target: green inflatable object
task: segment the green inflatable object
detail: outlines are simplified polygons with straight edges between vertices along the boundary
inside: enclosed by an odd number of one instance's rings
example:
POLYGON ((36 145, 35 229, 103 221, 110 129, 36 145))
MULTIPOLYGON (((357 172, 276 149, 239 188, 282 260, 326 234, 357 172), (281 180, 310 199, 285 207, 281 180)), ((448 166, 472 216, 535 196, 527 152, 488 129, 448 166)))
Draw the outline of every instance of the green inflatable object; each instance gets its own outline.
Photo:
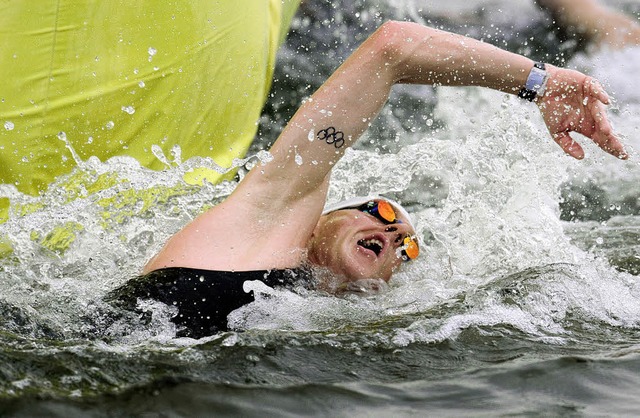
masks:
MULTIPOLYGON (((0 81, 0 183, 14 184, 21 193, 37 195, 57 177, 70 172, 76 165, 72 149, 82 161, 96 155, 102 162, 113 156, 124 155, 133 156, 144 166, 154 169, 166 168, 151 150, 155 144, 168 156, 175 145, 181 146, 182 161, 194 156, 211 157, 219 166, 230 167, 233 159, 243 157, 255 135, 258 120, 270 85, 277 48, 285 37, 291 19, 300 0, 191 0, 169 1, 145 0, 60 0, 56 1, 0 1, 0 81)), ((213 182, 220 180, 223 175, 212 171, 199 174, 213 182)), ((195 175, 187 181, 198 182, 200 178, 195 175)), ((0 210, 6 212, 6 197, 0 210)))

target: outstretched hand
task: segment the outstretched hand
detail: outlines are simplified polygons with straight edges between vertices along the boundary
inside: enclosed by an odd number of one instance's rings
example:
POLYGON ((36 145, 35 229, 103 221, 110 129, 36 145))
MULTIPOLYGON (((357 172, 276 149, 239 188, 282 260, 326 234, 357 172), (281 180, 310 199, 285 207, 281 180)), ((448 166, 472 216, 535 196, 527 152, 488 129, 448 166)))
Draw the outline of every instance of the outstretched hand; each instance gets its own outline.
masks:
POLYGON ((605 106, 610 103, 608 96, 598 81, 581 73, 576 71, 551 67, 549 71, 549 78, 545 95, 537 103, 547 127, 556 143, 568 154, 577 159, 585 158, 583 148, 568 134, 572 132, 579 133, 591 139, 603 150, 619 158, 624 159, 628 157, 622 144, 614 133, 607 117, 605 106))

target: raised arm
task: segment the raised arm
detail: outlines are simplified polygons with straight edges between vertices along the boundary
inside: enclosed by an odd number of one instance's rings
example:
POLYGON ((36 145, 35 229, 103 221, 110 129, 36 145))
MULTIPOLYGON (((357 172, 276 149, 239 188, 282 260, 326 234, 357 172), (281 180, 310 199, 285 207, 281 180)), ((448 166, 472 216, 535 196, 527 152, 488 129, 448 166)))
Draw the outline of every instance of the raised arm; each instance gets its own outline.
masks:
MULTIPOLYGON (((531 60, 476 40, 407 22, 387 22, 363 43, 314 95, 303 104, 271 149, 272 161, 254 168, 226 201, 213 208, 173 237, 162 252, 147 266, 146 270, 172 266, 243 270, 297 266, 304 257, 304 249, 320 216, 325 201, 330 171, 345 151, 367 128, 386 100, 393 85, 399 83, 458 85, 477 85, 516 94, 525 83, 533 64, 531 60)), ((569 154, 579 157, 576 146, 565 139, 568 131, 580 131, 592 137, 605 149, 615 155, 621 155, 623 148, 611 132, 601 105, 608 100, 598 85, 582 74, 549 66, 549 91, 539 103, 552 134, 569 154), (557 107, 555 100, 568 105, 557 107)))
MULTIPOLYGON (((259 172, 252 173, 241 189, 256 187, 263 189, 277 183, 280 191, 290 188, 283 198, 297 200, 302 196, 313 194, 326 180, 333 165, 368 126, 386 100, 393 84, 408 83, 454 85, 477 85, 516 94, 525 83, 533 62, 529 59, 472 39, 408 22, 388 22, 367 40, 299 110, 272 148, 274 161, 259 172)), ((603 107, 610 100, 596 81, 578 72, 548 66, 549 76, 547 94, 537 102, 552 135, 567 153, 577 158, 582 158, 580 147, 567 135, 572 131, 580 132, 593 139, 605 150, 616 156, 625 156, 622 146, 612 133, 603 107)))
POLYGON ((594 0, 537 0, 538 4, 551 12, 562 28, 570 28, 588 40, 600 45, 607 45, 611 47, 621 47, 634 44, 640 44, 640 25, 628 16, 605 6, 594 0))

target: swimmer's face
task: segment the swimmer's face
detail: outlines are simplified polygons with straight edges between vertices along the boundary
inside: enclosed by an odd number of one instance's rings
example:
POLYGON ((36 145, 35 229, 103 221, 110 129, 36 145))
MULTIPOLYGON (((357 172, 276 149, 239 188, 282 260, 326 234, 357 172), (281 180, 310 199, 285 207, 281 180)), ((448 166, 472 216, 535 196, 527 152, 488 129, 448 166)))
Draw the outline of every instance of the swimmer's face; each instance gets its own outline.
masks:
POLYGON ((312 263, 328 268, 332 272, 347 281, 352 281, 364 279, 380 279, 387 281, 403 262, 401 253, 404 238, 416 233, 404 219, 400 218, 401 223, 386 224, 372 215, 356 209, 346 209, 332 212, 321 217, 315 229, 309 245, 309 258, 312 263))

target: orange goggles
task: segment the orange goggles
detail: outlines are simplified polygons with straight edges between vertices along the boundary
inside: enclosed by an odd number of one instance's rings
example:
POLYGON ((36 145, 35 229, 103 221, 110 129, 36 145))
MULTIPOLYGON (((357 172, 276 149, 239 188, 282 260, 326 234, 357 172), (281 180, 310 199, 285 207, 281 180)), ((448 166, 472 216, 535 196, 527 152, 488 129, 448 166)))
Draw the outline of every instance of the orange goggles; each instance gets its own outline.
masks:
MULTIPOLYGON (((370 201, 356 208, 373 216, 385 224, 403 223, 398 217, 392 204, 384 200, 380 200, 378 201, 370 201)), ((416 259, 419 254, 419 248, 417 240, 414 236, 406 236, 403 240, 403 244, 401 254, 406 261, 416 259)))

